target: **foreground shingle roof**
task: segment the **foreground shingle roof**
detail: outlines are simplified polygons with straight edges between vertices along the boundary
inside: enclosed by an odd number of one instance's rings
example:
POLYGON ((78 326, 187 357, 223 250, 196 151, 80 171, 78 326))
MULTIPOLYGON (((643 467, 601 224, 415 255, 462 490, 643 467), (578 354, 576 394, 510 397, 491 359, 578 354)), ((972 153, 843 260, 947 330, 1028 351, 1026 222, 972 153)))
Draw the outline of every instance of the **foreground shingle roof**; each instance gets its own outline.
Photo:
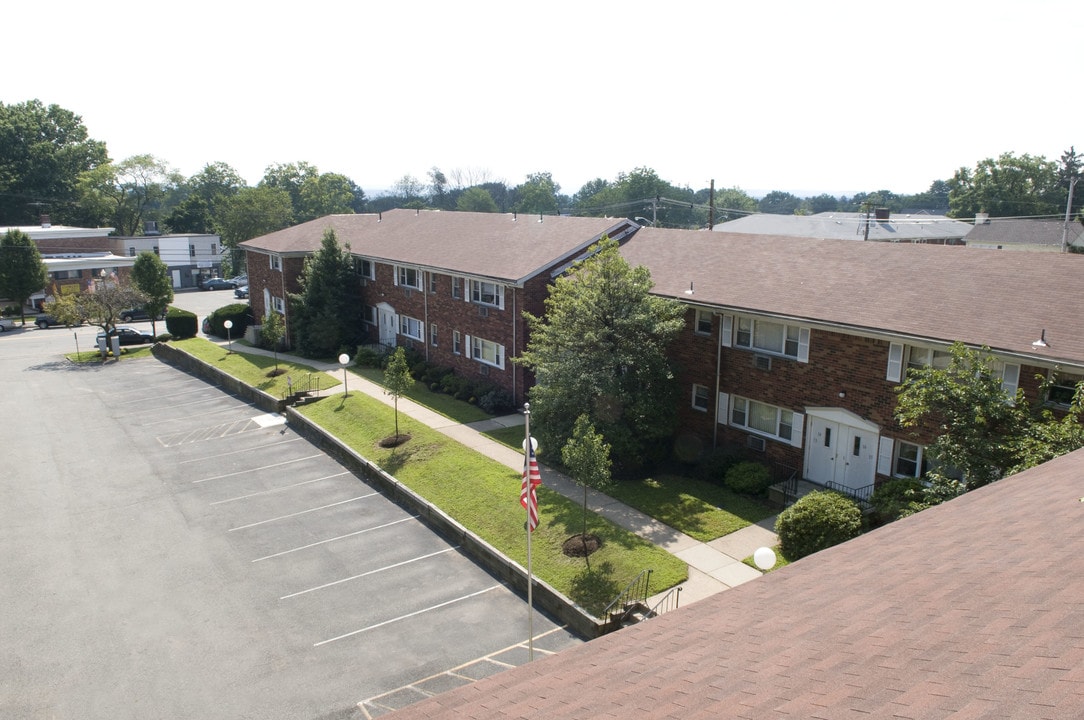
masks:
POLYGON ((797 562, 757 580, 641 624, 424 701, 386 717, 402 720, 429 718, 795 718, 1079 718, 1084 712, 1084 459, 1084 451, 1078 451, 797 562))
POLYGON ((643 228, 624 245, 622 252, 631 264, 649 267, 657 293, 689 302, 762 312, 875 332, 966 343, 1071 364, 1084 364, 1084 287, 1084 256, 1074 254, 999 252, 968 247, 872 243, 643 228), (1031 345, 1044 331, 1048 347, 1038 350, 1031 345))
POLYGON ((243 242, 242 247, 284 254, 309 254, 319 250, 326 228, 334 229, 339 245, 349 245, 353 254, 379 260, 409 264, 516 282, 522 281, 561 258, 584 249, 607 233, 616 234, 618 228, 635 226, 628 221, 609 218, 594 218, 462 212, 421 211, 397 209, 380 214, 331 215, 243 242))

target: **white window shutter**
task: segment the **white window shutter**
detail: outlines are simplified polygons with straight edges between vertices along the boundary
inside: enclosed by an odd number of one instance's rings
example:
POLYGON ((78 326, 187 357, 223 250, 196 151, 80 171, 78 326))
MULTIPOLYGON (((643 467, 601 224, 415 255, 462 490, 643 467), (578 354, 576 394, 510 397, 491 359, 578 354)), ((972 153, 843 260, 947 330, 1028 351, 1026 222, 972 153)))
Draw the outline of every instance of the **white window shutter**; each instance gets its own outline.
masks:
POLYGON ((471 336, 469 335, 464 335, 465 353, 468 357, 473 358, 474 356, 471 336))
POLYGON ((799 329, 798 361, 804 363, 808 363, 810 335, 810 330, 804 327, 799 329))
POLYGON ((468 303, 472 301, 473 291, 472 282, 464 276, 462 280, 463 284, 463 296, 464 301, 468 303))
POLYGON ((498 285, 497 288, 498 301, 497 304, 499 308, 503 310, 505 306, 504 299, 505 301, 505 287, 502 285, 498 285))
POLYGON ((799 448, 802 447, 804 426, 804 415, 799 413, 792 413, 792 429, 791 446, 799 448))
POLYGON ((889 348, 887 371, 886 376, 886 380, 897 383, 901 382, 902 376, 903 354, 904 346, 899 343, 890 343, 889 348))
POLYGON ((720 344, 724 347, 732 347, 733 326, 734 316, 724 314, 721 318, 721 323, 720 344))
POLYGON ((393 285, 398 287, 399 283, 399 266, 393 264, 393 285))
POLYGON ((1019 385, 1020 365, 1007 363, 1003 365, 1002 384, 1002 389, 1013 402, 1016 396, 1019 385))
POLYGON ((885 436, 881 436, 879 442, 877 466, 877 472, 882 475, 888 476, 892 476, 893 439, 885 436))
POLYGON ((718 394, 717 405, 717 414, 716 423, 725 425, 729 424, 729 394, 721 392, 718 394))

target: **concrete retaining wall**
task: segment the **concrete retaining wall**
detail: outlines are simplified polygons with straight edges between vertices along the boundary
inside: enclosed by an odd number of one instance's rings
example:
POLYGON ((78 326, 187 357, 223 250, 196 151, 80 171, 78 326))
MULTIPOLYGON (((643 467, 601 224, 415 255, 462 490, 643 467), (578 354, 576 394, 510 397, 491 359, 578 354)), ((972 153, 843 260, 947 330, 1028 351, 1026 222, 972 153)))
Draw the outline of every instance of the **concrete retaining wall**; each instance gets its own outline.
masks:
MULTIPOLYGON (((363 457, 281 400, 256 389, 192 356, 165 343, 157 343, 151 351, 161 360, 199 377, 247 400, 266 411, 283 413, 293 430, 336 459, 356 475, 370 481, 386 496, 410 512, 417 515, 432 529, 459 547, 469 556, 501 580, 525 596, 527 591, 526 569, 503 554, 369 460, 363 457)), ((608 628, 551 586, 535 578, 532 593, 535 606, 545 611, 583 637, 590 639, 603 634, 608 628)))

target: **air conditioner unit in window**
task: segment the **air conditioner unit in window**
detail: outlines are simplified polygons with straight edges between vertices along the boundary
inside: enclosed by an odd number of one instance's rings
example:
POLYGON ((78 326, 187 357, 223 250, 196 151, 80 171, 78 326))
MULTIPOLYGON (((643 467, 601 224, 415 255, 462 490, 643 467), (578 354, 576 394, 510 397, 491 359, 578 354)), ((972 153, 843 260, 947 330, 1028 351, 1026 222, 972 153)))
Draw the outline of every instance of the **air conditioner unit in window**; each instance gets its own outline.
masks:
POLYGON ((478 308, 478 315, 481 317, 488 317, 489 313, 488 307, 480 306, 478 308))
POLYGON ((361 277, 360 280, 360 286, 363 287, 367 287, 369 283, 369 279, 365 277, 361 277))
POLYGON ((759 354, 754 356, 754 363, 756 368, 760 370, 769 371, 771 370, 771 357, 769 356, 759 354))
POLYGON ((764 452, 766 446, 766 442, 764 438, 753 435, 748 435, 746 443, 747 447, 758 452, 764 452))
POLYGON ((489 366, 485 365, 481 365, 479 369, 479 373, 483 376, 488 376, 490 372, 489 366))

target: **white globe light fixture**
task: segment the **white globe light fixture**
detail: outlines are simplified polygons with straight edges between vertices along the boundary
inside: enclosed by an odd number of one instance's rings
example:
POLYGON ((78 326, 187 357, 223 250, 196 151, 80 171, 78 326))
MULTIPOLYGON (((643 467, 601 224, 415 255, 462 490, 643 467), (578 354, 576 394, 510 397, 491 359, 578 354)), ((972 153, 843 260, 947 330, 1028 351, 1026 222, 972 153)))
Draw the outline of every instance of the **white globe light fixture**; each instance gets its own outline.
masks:
POLYGON ((760 547, 755 551, 753 557, 754 563, 760 570, 767 571, 774 567, 776 563, 776 554, 771 548, 765 547, 760 547))
POLYGON ((345 353, 339 354, 338 360, 343 369, 344 377, 344 393, 343 398, 347 397, 348 393, 347 382, 347 372, 346 367, 350 360, 349 356, 345 353))
POLYGON ((232 341, 231 330, 233 326, 233 321, 228 319, 224 321, 223 325, 227 332, 228 340, 228 353, 232 353, 232 341))

